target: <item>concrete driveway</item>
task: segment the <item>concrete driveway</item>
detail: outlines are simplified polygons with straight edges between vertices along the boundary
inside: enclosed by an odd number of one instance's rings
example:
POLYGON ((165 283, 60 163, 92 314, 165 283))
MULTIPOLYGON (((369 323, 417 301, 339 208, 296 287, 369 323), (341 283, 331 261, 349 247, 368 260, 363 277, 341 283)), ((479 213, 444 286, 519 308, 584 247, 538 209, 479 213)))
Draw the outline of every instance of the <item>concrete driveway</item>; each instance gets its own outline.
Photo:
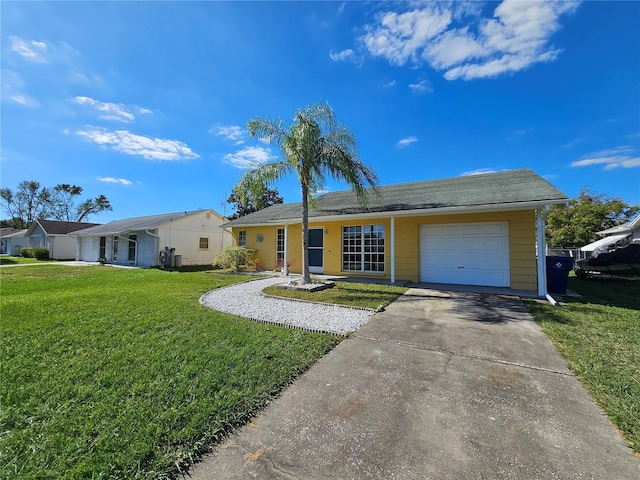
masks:
POLYGON ((640 479, 640 464, 600 408, 596 406, 516 297, 412 289, 338 346, 286 389, 265 411, 218 447, 189 473, 192 479, 603 479, 640 479))

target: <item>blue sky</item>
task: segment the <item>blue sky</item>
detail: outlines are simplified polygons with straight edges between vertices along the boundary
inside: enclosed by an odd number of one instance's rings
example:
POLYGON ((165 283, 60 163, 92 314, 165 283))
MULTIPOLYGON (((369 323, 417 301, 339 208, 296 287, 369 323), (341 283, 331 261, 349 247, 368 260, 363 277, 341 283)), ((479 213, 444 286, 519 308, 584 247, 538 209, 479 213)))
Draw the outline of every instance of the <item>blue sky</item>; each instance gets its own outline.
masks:
MULTIPOLYGON (((246 169, 280 154, 275 148, 245 135, 245 121, 257 116, 291 119, 296 109, 323 100, 332 106, 339 120, 355 131, 361 158, 378 173, 381 185, 530 167, 572 197, 585 188, 640 204, 640 2, 472 2, 349 2, 1 2, 1 185, 14 189, 21 180, 36 180, 47 187, 66 182, 82 186, 86 197, 106 194, 115 210, 92 217, 92 221, 105 222, 126 217, 203 208, 232 213, 224 200, 246 169)), ((287 202, 300 201, 300 192, 292 178, 276 184, 287 202)), ((345 184, 328 183, 327 191, 345 189, 345 184)))

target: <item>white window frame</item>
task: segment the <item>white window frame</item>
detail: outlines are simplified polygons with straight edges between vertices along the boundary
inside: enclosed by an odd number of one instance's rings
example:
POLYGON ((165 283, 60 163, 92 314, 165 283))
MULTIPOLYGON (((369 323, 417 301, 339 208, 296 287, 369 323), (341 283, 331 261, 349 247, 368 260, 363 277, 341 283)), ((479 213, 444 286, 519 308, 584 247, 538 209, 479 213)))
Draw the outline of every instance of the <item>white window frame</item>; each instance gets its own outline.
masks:
POLYGON ((285 228, 278 228, 276 234, 276 266, 284 269, 285 249, 285 228))
POLYGON ((245 247, 246 249, 246 230, 240 230, 238 233, 238 246, 241 247, 245 247))
POLYGON ((347 225, 342 227, 342 248, 341 267, 343 272, 351 272, 384 274, 386 269, 385 265, 386 261, 385 229, 383 224, 365 224, 363 225, 347 225))

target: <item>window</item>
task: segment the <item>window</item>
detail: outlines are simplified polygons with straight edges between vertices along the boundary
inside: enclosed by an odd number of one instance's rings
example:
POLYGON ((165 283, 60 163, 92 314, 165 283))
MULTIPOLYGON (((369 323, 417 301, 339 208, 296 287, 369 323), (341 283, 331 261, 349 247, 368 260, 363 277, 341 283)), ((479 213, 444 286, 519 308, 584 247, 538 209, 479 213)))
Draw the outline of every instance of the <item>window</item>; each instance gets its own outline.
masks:
POLYGON ((246 231, 239 231, 238 234, 238 246, 241 247, 246 247, 246 231))
POLYGON ((204 250, 208 250, 209 248, 209 238, 207 237, 200 237, 199 240, 199 249, 204 250))
POLYGON ((128 261, 133 262, 137 261, 136 260, 137 236, 138 235, 129 235, 128 250, 128 261))
POLYGON ((117 260, 118 256, 118 236, 114 236, 113 241, 113 255, 112 260, 115 261, 117 260))
POLYGON ((285 236, 285 230, 282 228, 277 229, 276 248, 276 264, 279 268, 284 266, 285 250, 284 242, 285 236))
POLYGON ((105 259, 106 257, 106 238, 105 236, 101 236, 99 242, 99 259, 105 259))
POLYGON ((351 226, 343 227, 342 268, 343 271, 369 272, 384 272, 384 264, 385 260, 384 247, 384 225, 364 225, 362 226, 351 226))

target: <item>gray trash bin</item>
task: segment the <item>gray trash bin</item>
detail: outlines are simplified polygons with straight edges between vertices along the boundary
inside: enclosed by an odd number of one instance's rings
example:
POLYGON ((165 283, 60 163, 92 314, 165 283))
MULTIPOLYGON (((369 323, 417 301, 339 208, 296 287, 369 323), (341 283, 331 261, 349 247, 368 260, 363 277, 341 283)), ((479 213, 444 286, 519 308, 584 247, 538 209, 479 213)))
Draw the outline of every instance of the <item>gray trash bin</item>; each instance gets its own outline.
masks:
POLYGON ((180 268, 182 265, 182 255, 175 255, 174 258, 174 264, 175 268, 180 268))

